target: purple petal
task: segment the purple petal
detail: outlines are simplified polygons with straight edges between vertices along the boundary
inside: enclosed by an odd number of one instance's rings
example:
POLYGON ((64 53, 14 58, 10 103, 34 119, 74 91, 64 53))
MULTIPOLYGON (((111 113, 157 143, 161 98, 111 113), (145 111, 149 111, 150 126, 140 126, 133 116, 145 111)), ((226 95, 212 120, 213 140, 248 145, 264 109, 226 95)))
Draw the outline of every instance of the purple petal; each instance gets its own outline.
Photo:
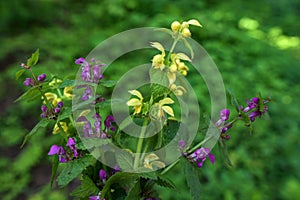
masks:
POLYGON ((48 155, 54 155, 59 153, 61 148, 63 147, 54 144, 54 146, 53 144, 50 148, 50 152, 49 150, 48 155))
POLYGON ((66 146, 70 147, 71 146, 75 146, 76 144, 75 140, 71 137, 68 139, 67 145, 66 143, 66 146))
POLYGON ((99 176, 100 180, 106 180, 107 176, 107 172, 106 174, 105 170, 101 169, 99 172, 99 176))
POLYGON ((215 161, 215 156, 213 154, 209 153, 208 156, 211 162, 214 163, 215 161))

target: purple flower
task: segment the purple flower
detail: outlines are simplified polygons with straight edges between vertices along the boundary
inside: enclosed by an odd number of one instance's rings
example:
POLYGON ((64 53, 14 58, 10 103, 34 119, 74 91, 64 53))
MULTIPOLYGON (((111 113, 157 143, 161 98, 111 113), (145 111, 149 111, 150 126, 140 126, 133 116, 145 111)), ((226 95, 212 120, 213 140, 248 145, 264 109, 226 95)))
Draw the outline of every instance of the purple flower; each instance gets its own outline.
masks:
POLYGON ((90 86, 87 86, 81 99, 84 101, 85 101, 91 98, 92 96, 92 90, 90 86))
POLYGON ((93 80, 96 84, 97 83, 103 78, 103 74, 101 72, 100 66, 99 65, 95 65, 93 68, 93 80))
POLYGON ((187 157, 193 162, 196 162, 198 167, 202 167, 204 162, 205 161, 207 156, 208 156, 208 157, 213 164, 215 160, 215 159, 214 155, 210 153, 210 150, 211 149, 202 147, 198 149, 187 157))
POLYGON ((83 129, 84 127, 84 136, 87 137, 88 137, 93 134, 93 132, 91 124, 89 121, 85 121, 87 122, 85 123, 83 129))
POLYGON ((107 178, 107 172, 106 174, 105 170, 101 169, 99 172, 99 176, 100 180, 101 180, 105 181, 107 178))
POLYGON ((44 74, 39 75, 37 78, 37 79, 39 82, 43 82, 46 78, 46 74, 42 73, 44 74))
POLYGON ((43 105, 42 104, 41 109, 43 112, 47 112, 48 108, 47 110, 47 106, 43 105))
POLYGON ((76 149, 76 144, 75 140, 71 137, 70 138, 69 136, 68 141, 66 145, 68 148, 69 146, 69 148, 73 153, 74 157, 77 158, 78 156, 77 147, 76 149))
POLYGON ((89 200, 100 200, 100 197, 98 196, 91 196, 90 195, 89 200))
POLYGON ((75 64, 79 64, 88 65, 88 62, 83 58, 78 58, 75 62, 75 64))
POLYGON ((226 109, 224 109, 220 111, 220 118, 223 122, 224 121, 228 120, 230 114, 230 110, 226 109))
POLYGON ((82 80, 89 82, 91 81, 90 66, 88 65, 83 65, 82 70, 81 76, 82 80))
POLYGON ((247 112, 257 107, 257 106, 259 102, 259 98, 255 97, 250 100, 252 101, 246 100, 246 102, 248 106, 245 108, 244 108, 243 112, 247 112))
POLYGON ((64 104, 62 103, 64 102, 58 102, 57 106, 58 108, 62 108, 64 104))
POLYGON ((185 141, 184 140, 180 140, 179 142, 179 146, 182 151, 185 145, 185 141))
POLYGON ((67 162, 66 153, 63 147, 59 146, 54 144, 54 146, 53 144, 50 148, 50 152, 49 150, 48 155, 55 155, 55 154, 59 156, 59 162, 67 162))
POLYGON ((94 116, 95 121, 94 124, 96 134, 100 136, 101 132, 101 127, 102 125, 101 121, 101 117, 97 112, 94 116))
POLYGON ((26 86, 34 86, 34 81, 30 78, 26 78, 24 82, 22 83, 26 86))
POLYGON ((105 126, 105 132, 107 132, 109 128, 111 131, 115 131, 115 127, 111 124, 114 122, 115 122, 114 117, 112 115, 108 115, 105 120, 104 122, 105 126))
POLYGON ((57 106, 54 110, 54 111, 57 115, 60 111, 60 108, 58 107, 57 106))

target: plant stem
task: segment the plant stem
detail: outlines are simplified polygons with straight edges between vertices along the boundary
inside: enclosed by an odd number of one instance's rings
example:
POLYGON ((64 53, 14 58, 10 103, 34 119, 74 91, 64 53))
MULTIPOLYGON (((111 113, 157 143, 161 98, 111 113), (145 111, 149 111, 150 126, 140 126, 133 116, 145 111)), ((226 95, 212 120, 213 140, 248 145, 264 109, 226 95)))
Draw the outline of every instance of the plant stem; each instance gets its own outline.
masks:
POLYGON ((142 126, 140 136, 138 141, 137 148, 135 155, 134 165, 134 169, 138 169, 137 168, 139 164, 140 158, 140 154, 142 150, 143 142, 147 127, 148 120, 146 119, 145 119, 142 126))
POLYGON ((166 173, 175 166, 176 166, 176 165, 179 161, 181 159, 178 159, 170 165, 161 172, 161 175, 164 175, 166 173))
POLYGON ((191 149, 187 152, 190 153, 194 151, 200 147, 201 146, 208 141, 213 138, 213 135, 210 135, 210 136, 206 138, 191 149))

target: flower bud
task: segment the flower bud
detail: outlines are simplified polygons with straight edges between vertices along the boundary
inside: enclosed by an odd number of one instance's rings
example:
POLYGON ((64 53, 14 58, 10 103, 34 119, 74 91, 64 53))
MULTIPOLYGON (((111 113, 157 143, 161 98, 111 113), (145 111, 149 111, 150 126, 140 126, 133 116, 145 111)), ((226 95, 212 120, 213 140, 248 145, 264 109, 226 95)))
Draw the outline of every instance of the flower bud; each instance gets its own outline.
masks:
POLYGON ((182 70, 180 71, 183 76, 186 76, 187 75, 187 71, 186 70, 182 70))
POLYGON ((182 27, 184 28, 188 28, 189 26, 188 22, 183 21, 185 22, 182 23, 182 27))
POLYGON ((47 112, 47 106, 43 105, 42 104, 41 109, 43 112, 47 112))
POLYGON ((191 33, 189 29, 188 28, 184 28, 182 31, 182 33, 183 37, 187 37, 186 38, 191 36, 191 33))
POLYGON ((33 86, 33 84, 34 84, 32 79, 30 78, 26 78, 24 82, 22 83, 26 86, 33 86))
POLYGON ((177 71, 177 66, 174 64, 172 64, 169 68, 170 72, 172 73, 176 73, 177 71))
POLYGON ((181 25, 178 21, 174 21, 171 25, 172 32, 173 30, 174 32, 179 30, 181 25))
POLYGON ((174 90, 178 89, 177 88, 175 84, 171 84, 170 86, 170 90, 174 91, 174 90))
POLYGON ((99 178, 102 180, 106 180, 107 176, 106 172, 104 171, 106 170, 101 169, 99 172, 99 178))
POLYGON ((44 74, 39 75, 37 78, 37 79, 39 82, 43 82, 46 78, 46 74, 42 73, 44 74))
POLYGON ((54 110, 55 113, 59 113, 60 112, 60 108, 58 107, 57 106, 54 110))
POLYGON ((58 102, 57 105, 58 108, 62 108, 63 106, 63 102, 61 101, 62 102, 58 102))

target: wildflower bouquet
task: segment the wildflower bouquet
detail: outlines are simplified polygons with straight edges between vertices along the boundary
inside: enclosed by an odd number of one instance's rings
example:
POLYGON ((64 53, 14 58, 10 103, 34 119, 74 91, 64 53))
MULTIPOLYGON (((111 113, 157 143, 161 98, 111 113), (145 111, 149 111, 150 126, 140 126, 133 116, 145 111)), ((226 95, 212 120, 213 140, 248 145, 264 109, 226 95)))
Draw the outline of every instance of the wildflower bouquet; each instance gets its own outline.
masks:
MULTIPOLYGON (((161 34, 166 34, 169 42, 145 40, 148 46, 158 53, 151 57, 147 58, 151 63, 137 67, 118 81, 106 79, 105 72, 109 66, 109 62, 102 62, 112 54, 92 54, 85 58, 76 58, 75 63, 80 69, 76 77, 68 76, 64 78, 58 75, 49 77, 45 74, 36 75, 35 70, 39 57, 39 51, 34 52, 27 62, 20 64, 22 68, 16 74, 17 79, 26 73, 29 77, 25 79, 24 84, 29 89, 16 100, 35 100, 41 102, 41 120, 25 138, 22 146, 36 133, 39 128, 53 126, 53 133, 61 138, 61 142, 50 147, 48 155, 53 157, 52 175, 51 186, 57 181, 58 187, 65 187, 74 179, 79 178, 82 183, 70 195, 80 199, 129 199, 145 199, 149 200, 159 199, 159 194, 155 190, 154 185, 173 189, 177 187, 168 179, 164 175, 173 169, 175 165, 180 165, 185 175, 190 192, 194 199, 200 199, 200 183, 198 174, 207 159, 214 164, 215 158, 211 151, 214 145, 218 143, 225 161, 230 165, 230 161, 227 154, 226 141, 230 139, 229 131, 238 121, 242 121, 250 130, 253 122, 267 112, 269 99, 264 99, 259 95, 246 101, 246 105, 241 105, 230 92, 232 103, 236 108, 236 112, 230 111, 226 106, 226 95, 218 85, 221 79, 210 79, 221 77, 215 72, 204 68, 212 61, 206 56, 197 56, 200 48, 195 44, 191 38, 190 26, 202 27, 197 20, 193 19, 181 23, 177 21, 173 22, 170 29, 143 30, 143 35, 152 35, 152 31, 161 34), (214 105, 211 118, 208 122, 204 122, 206 129, 199 128, 200 123, 199 100, 188 77, 191 74, 195 80, 195 73, 203 75, 208 85, 214 105), (57 176, 59 164, 63 168, 57 176), (204 64, 196 65, 204 60, 204 64), (113 90, 111 93, 104 92, 113 90)), ((135 47, 135 42, 130 44, 135 47)))

